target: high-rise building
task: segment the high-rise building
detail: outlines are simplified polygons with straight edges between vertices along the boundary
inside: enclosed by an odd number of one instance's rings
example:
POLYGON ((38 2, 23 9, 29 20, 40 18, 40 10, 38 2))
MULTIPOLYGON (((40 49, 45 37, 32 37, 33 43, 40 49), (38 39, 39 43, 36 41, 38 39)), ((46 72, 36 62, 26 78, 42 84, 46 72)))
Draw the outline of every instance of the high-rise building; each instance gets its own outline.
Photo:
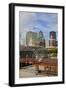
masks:
POLYGON ((55 48, 56 46, 56 32, 55 31, 51 31, 50 34, 49 46, 51 48, 55 48))
POLYGON ((39 34, 39 46, 41 46, 45 47, 45 39, 42 31, 40 31, 39 34))
POLYGON ((35 32, 29 31, 28 33, 27 31, 26 38, 26 45, 29 46, 34 46, 38 45, 38 39, 37 32, 35 32))
POLYGON ((43 37, 43 32, 41 30, 39 33, 39 40, 42 41, 43 41, 44 37, 43 39, 44 35, 43 37))
POLYGON ((43 34, 44 33, 40 31, 39 33, 30 31, 28 33, 27 31, 26 38, 26 45, 29 46, 40 46, 45 47, 45 40, 43 34))

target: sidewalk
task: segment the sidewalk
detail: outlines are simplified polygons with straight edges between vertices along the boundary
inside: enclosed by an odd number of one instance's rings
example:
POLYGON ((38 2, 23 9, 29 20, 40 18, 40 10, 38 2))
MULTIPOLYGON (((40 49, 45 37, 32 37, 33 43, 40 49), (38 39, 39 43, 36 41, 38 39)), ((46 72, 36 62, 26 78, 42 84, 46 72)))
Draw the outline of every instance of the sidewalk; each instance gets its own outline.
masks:
POLYGON ((27 66, 19 70, 19 77, 21 78, 25 78, 38 77, 43 77, 46 76, 44 77, 49 76, 53 76, 55 75, 51 75, 44 72, 38 73, 36 69, 37 68, 31 65, 29 66, 27 66))

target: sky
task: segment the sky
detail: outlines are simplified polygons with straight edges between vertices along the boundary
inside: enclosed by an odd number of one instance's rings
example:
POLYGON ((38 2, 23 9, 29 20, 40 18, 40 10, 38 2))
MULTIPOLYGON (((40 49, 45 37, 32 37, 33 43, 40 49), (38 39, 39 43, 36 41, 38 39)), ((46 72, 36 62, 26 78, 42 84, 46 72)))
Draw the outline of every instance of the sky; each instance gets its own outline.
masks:
POLYGON ((26 32, 30 31, 37 32, 42 31, 45 39, 48 40, 49 40, 49 35, 50 31, 56 31, 56 36, 57 38, 58 30, 58 17, 57 13, 52 13, 38 12, 28 12, 20 11, 19 14, 19 29, 20 43, 21 43, 25 44, 26 38, 26 32))

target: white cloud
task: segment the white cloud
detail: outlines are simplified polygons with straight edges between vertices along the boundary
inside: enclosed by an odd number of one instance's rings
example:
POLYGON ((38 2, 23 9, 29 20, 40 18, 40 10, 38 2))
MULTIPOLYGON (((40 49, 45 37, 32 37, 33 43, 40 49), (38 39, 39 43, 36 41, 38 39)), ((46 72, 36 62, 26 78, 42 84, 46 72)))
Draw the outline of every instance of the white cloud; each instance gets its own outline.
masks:
POLYGON ((35 32, 36 31, 37 32, 41 30, 43 31, 44 35, 48 40, 49 36, 49 32, 51 31, 55 31, 58 32, 57 29, 58 29, 57 25, 58 21, 57 22, 58 18, 57 20, 58 17, 57 14, 45 13, 38 13, 24 12, 20 12, 19 16, 20 14, 20 18, 19 21, 20 19, 19 23, 20 21, 19 25, 20 29, 19 31, 21 35, 19 36, 21 36, 20 39, 25 40, 26 40, 26 32, 30 31, 34 31, 35 32), (35 29, 35 27, 36 27, 36 28, 35 29))

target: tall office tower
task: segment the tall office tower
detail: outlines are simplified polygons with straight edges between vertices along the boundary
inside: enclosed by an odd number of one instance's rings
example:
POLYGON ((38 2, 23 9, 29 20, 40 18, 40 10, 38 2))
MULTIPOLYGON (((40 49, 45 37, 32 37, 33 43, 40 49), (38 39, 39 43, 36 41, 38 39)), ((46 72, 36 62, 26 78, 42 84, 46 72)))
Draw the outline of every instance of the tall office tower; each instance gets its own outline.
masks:
POLYGON ((43 41, 43 32, 41 30, 39 33, 39 40, 42 41, 43 41))
POLYGON ((51 31, 50 34, 49 46, 51 48, 55 48, 56 46, 56 32, 55 31, 51 31))
POLYGON ((29 46, 37 46, 38 44, 38 36, 37 32, 34 32, 30 31, 26 33, 26 45, 29 46))
POLYGON ((39 46, 41 46, 45 47, 45 39, 42 31, 40 31, 39 34, 39 46))

